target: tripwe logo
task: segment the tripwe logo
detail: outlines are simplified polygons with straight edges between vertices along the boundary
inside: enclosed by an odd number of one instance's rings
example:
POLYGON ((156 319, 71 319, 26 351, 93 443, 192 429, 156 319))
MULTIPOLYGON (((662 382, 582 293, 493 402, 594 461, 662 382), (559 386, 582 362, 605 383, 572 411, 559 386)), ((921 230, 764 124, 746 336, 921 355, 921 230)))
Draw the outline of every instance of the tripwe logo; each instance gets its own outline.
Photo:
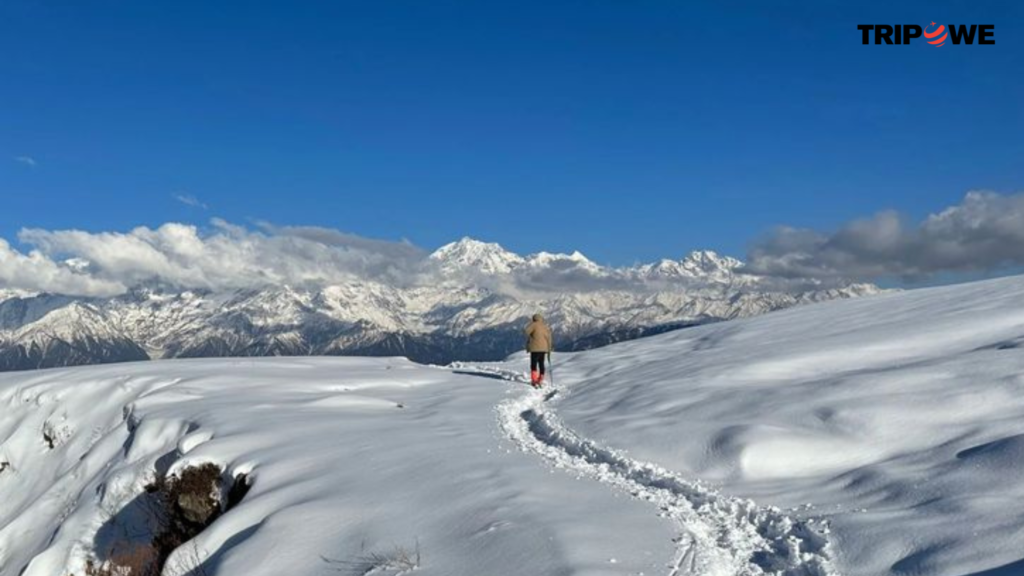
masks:
POLYGON ((924 40, 929 44, 937 47, 945 45, 948 41, 955 45, 968 44, 994 45, 994 24, 948 25, 938 24, 934 21, 924 27, 914 24, 893 25, 881 24, 859 24, 856 28, 862 32, 862 44, 866 45, 870 43, 873 31, 874 44, 910 44, 912 40, 923 36, 924 40))

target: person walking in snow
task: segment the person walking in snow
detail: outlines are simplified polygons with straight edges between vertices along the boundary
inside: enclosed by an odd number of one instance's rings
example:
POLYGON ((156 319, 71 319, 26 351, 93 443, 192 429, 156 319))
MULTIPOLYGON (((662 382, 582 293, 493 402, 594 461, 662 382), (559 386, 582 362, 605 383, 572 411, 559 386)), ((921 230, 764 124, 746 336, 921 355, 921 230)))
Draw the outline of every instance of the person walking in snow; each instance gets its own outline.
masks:
POLYGON ((542 383, 546 374, 545 358, 553 351, 553 338, 551 330, 545 322, 543 316, 539 313, 533 315, 532 320, 525 329, 527 351, 530 355, 531 375, 531 384, 535 387, 539 387, 542 383))

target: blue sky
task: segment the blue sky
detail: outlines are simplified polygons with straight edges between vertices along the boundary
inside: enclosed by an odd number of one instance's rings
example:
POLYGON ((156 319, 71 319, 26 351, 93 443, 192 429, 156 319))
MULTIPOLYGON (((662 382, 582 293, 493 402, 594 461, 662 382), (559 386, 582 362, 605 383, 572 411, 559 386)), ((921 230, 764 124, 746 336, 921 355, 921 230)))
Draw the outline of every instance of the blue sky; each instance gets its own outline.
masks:
POLYGON ((364 3, 48 2, 13 0, 0 5, 0 237, 13 240, 21 227, 106 231, 174 221, 205 224, 214 216, 238 223, 263 220, 283 225, 322 225, 369 237, 409 240, 428 249, 465 235, 502 243, 518 252, 579 249, 597 261, 622 265, 707 247, 742 256, 753 239, 782 224, 825 230, 890 207, 914 220, 959 202, 969 190, 1024 191, 1024 9, 1019 2, 848 3, 844 2, 368 2, 364 3), (857 23, 944 23, 995 23, 996 46, 861 46, 857 23), (207 208, 179 203, 177 195, 194 197, 207 208))

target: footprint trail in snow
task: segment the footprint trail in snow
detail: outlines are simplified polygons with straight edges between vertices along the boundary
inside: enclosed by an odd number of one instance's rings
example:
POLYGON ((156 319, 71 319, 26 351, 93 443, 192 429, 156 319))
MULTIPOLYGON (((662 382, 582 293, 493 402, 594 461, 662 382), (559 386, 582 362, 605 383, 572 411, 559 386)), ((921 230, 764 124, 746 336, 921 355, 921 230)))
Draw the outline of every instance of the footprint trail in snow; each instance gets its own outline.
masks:
MULTIPOLYGON (((497 411, 502 430, 521 450, 539 455, 552 465, 592 478, 655 505, 660 515, 674 523, 678 532, 675 557, 667 568, 670 576, 837 576, 829 560, 828 526, 813 520, 798 520, 773 507, 761 507, 750 500, 724 495, 700 482, 686 480, 659 466, 630 459, 624 454, 579 436, 565 426, 547 405, 566 392, 563 387, 547 391, 534 391, 499 404, 497 411)), ((527 382, 519 373, 494 367, 462 366, 478 372, 517 382, 527 382)))

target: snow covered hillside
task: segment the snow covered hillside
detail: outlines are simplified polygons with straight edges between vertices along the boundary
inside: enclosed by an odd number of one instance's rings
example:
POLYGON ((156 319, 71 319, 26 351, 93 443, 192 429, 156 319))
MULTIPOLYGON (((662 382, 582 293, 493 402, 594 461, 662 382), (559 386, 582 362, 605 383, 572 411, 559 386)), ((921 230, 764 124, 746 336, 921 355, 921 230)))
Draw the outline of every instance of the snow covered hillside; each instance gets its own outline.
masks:
POLYGON ((655 573, 672 556, 671 534, 643 504, 611 495, 605 487, 552 472, 499 437, 493 410, 509 389, 504 382, 418 366, 399 359, 257 359, 249 361, 191 360, 68 369, 5 376, 0 387, 0 463, 0 575, 57 576, 85 574, 87 560, 113 561, 150 538, 147 508, 138 502, 157 474, 205 462, 218 463, 228 479, 246 475, 252 487, 241 501, 168 561, 164 574, 253 575, 365 573, 380 564, 379 574, 395 574, 385 565, 399 560, 396 547, 413 556, 419 547, 423 574, 444 575, 586 573, 596 574, 655 573), (622 524, 630 527, 629 535, 607 528, 622 524))
POLYGON ((117 561, 153 536, 152 497, 146 488, 211 462, 222 471, 217 503, 227 510, 166 560, 164 575, 397 574, 416 566, 417 575, 523 574, 824 576, 831 575, 1009 576, 1024 573, 1024 485, 1024 278, 1009 279, 825 303, 555 357, 554 385, 538 393, 523 383, 524 359, 429 368, 394 358, 180 360, 4 374, 0 381, 0 576, 83 575, 89 562, 117 561))
POLYGON ((687 478, 700 478, 763 504, 787 508, 813 504, 805 513, 830 520, 836 565, 848 575, 1017 576, 1024 574, 1024 341, 1024 277, 1012 278, 797 308, 754 319, 730 322, 623 344, 563 361, 557 375, 572 392, 557 407, 562 420, 575 432, 598 443, 624 449, 631 457, 659 464, 687 478))
POLYGON ((560 334, 559 349, 579 350, 695 324, 755 315, 810 302, 853 297, 879 292, 875 286, 858 284, 827 287, 813 282, 782 286, 765 278, 742 273, 740 261, 708 252, 695 252, 680 260, 626 268, 599 267, 579 253, 520 256, 495 245, 466 238, 441 248, 425 259, 414 278, 389 282, 355 277, 349 281, 299 286, 267 286, 228 290, 191 289, 145 284, 114 297, 88 298, 0 290, 0 371, 165 358, 305 355, 405 356, 420 362, 447 363, 455 359, 498 360, 519 349, 521 328, 531 314, 544 310, 560 334))

